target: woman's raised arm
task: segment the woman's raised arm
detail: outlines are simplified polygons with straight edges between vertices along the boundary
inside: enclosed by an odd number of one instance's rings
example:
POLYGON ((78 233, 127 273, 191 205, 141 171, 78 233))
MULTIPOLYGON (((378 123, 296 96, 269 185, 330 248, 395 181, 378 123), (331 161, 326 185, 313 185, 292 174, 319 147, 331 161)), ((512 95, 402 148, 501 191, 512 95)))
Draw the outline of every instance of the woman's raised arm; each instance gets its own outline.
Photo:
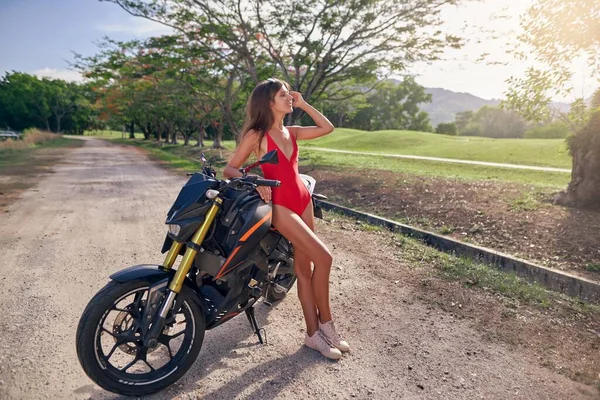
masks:
POLYGON ((300 108, 308 114, 314 121, 317 126, 306 127, 302 126, 293 126, 287 127, 290 133, 294 134, 297 140, 305 140, 317 138, 328 134, 332 132, 334 128, 334 126, 323 114, 307 103, 304 100, 299 92, 290 92, 294 99, 294 107, 300 108))

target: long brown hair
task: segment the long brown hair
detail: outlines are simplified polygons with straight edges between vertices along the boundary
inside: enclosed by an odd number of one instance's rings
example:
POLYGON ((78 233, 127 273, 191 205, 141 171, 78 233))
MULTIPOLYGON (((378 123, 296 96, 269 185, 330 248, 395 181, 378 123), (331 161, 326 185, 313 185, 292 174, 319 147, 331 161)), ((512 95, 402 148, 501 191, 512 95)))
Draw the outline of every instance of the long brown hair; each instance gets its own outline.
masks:
POLYGON ((251 129, 259 134, 259 146, 267 131, 270 129, 274 121, 273 114, 271 110, 271 104, 275 96, 284 85, 290 91, 290 85, 286 82, 274 78, 270 78, 259 83, 253 90, 246 104, 246 115, 242 131, 242 137, 246 135, 251 129))

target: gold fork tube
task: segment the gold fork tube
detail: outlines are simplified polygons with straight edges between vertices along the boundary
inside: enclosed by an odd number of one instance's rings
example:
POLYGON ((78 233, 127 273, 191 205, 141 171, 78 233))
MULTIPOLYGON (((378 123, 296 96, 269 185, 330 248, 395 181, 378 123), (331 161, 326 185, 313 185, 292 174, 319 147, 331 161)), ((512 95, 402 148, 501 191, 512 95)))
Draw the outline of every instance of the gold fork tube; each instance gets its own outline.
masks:
MULTIPOLYGON (((181 289, 186 276, 189 271, 197 253, 197 250, 191 247, 188 247, 182 259, 172 280, 169 285, 169 289, 175 293, 179 293, 181 289)), ((205 216, 205 220, 195 233, 191 239, 191 242, 198 246, 201 245, 213 222, 219 209, 219 207, 222 203, 221 199, 217 197, 208 211, 205 216)))
POLYGON ((173 241, 172 245, 165 258, 162 269, 166 271, 167 271, 172 268, 173 265, 178 255, 183 244, 175 241, 173 241))

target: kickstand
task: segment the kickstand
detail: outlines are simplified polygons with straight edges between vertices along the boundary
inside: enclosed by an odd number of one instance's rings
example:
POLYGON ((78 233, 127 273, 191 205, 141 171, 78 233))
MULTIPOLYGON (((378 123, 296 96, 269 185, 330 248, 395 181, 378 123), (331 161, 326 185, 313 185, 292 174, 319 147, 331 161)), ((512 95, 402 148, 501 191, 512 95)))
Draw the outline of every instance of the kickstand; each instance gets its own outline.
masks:
POLYGON ((247 309, 246 308, 245 312, 248 319, 253 329, 259 340, 260 344, 265 344, 266 342, 266 330, 259 328, 258 324, 255 317, 254 307, 251 307, 247 309), (263 338, 261 334, 261 331, 263 331, 265 336, 265 340, 263 342, 263 338))

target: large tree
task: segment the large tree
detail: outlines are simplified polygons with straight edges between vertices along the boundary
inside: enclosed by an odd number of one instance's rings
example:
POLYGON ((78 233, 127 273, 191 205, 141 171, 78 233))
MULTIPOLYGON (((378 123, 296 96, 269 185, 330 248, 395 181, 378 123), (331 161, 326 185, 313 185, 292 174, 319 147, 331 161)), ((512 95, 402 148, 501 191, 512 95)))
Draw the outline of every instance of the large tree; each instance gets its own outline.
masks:
MULTIPOLYGON (((550 106, 552 95, 566 93, 570 89, 568 85, 573 75, 570 69, 572 60, 581 57, 585 59, 594 77, 600 77, 600 33, 599 29, 600 7, 600 0, 536 0, 522 19, 522 26, 525 32, 521 37, 523 47, 520 56, 535 62, 539 67, 530 67, 523 79, 512 78, 509 82, 510 88, 507 94, 506 106, 516 109, 529 120, 538 121, 546 120, 553 114, 550 106)), ((560 204, 575 206, 600 207, 600 146, 598 117, 593 116, 588 124, 583 125, 584 120, 579 117, 562 119, 573 126, 577 124, 577 134, 569 141, 573 164, 571 181, 566 191, 557 196, 556 201, 560 204)))
MULTIPOLYGON (((418 61, 432 61, 438 59, 446 48, 459 48, 462 42, 458 37, 444 33, 439 27, 442 23, 439 16, 442 7, 467 0, 329 0, 224 0, 210 2, 197 0, 106 0, 117 4, 131 14, 159 22, 171 27, 189 51, 199 50, 209 54, 237 79, 248 79, 254 84, 272 74, 285 79, 311 103, 323 97, 333 101, 360 94, 361 89, 349 94, 345 82, 361 85, 375 85, 378 77, 400 72, 418 61)), ((303 112, 298 109, 291 116, 289 123, 296 122, 303 112)))
POLYGON ((81 133, 89 125, 91 112, 91 108, 87 97, 90 93, 87 87, 83 85, 45 78, 41 79, 35 76, 18 72, 7 73, 0 80, 0 128, 8 128, 18 130, 35 127, 50 131, 76 133, 81 133))
POLYGON ((402 82, 386 81, 367 96, 367 106, 358 112, 353 120, 354 127, 369 130, 381 130, 398 129, 420 131, 432 131, 428 114, 418 108, 419 103, 431 102, 432 95, 425 92, 425 88, 415 82, 414 78, 406 77, 402 82))

